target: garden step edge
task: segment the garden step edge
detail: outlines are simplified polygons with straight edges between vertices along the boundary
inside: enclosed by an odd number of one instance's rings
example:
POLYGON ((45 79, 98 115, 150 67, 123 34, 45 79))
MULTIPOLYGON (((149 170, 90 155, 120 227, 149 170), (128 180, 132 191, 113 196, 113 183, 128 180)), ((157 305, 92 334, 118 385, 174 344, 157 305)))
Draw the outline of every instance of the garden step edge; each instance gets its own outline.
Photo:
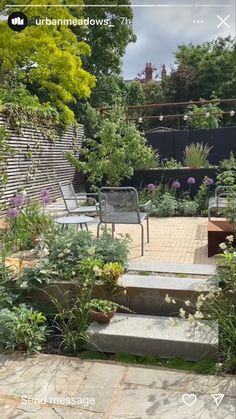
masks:
POLYGON ((188 320, 184 319, 178 319, 176 325, 171 325, 169 317, 162 317, 143 315, 117 313, 108 324, 99 324, 96 322, 91 323, 87 330, 89 339, 86 345, 87 349, 113 353, 129 353, 143 356, 150 355, 162 358, 183 358, 188 360, 195 361, 208 357, 218 360, 218 331, 216 323, 212 322, 201 321, 202 327, 192 326, 188 320))

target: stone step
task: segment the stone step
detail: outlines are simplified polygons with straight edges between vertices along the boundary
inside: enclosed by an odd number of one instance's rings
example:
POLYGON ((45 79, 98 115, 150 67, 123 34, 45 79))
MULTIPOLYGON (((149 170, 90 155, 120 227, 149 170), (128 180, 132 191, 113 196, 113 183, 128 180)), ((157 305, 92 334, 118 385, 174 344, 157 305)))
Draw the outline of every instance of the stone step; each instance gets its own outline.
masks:
POLYGON ((93 322, 88 329, 89 340, 86 345, 88 349, 95 349, 103 352, 118 353, 130 353, 136 355, 151 355, 163 358, 182 358, 194 361, 209 357, 217 359, 218 355, 218 333, 216 324, 204 321, 201 321, 202 327, 192 326, 187 319, 178 319, 176 325, 171 325, 169 317, 159 317, 153 316, 117 313, 108 324, 100 324, 93 322))
POLYGON ((181 264, 175 263, 153 262, 129 261, 128 266, 128 270, 135 271, 142 271, 162 273, 184 274, 193 275, 209 276, 214 275, 216 269, 216 265, 198 264, 181 264))
POLYGON ((185 301, 190 300, 193 305, 196 302, 198 295, 205 292, 210 286, 216 288, 218 287, 217 281, 212 279, 183 278, 173 277, 148 275, 148 276, 124 274, 118 281, 118 285, 122 286, 126 288, 126 293, 124 296, 121 289, 116 293, 119 295, 112 299, 120 304, 127 306, 136 313, 141 314, 164 316, 177 316, 180 308, 183 307, 186 312, 192 312, 193 308, 185 305, 185 301), (166 293, 175 300, 175 304, 166 302, 165 299, 166 293))

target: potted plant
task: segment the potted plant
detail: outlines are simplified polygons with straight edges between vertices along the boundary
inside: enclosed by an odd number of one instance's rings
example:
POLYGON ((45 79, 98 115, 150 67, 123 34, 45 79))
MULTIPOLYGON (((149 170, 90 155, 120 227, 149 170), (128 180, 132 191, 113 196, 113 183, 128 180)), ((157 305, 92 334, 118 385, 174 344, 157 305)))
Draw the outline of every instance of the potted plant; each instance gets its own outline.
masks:
POLYGON ((108 300, 93 299, 85 305, 89 311, 89 314, 91 318, 99 323, 109 323, 111 318, 114 316, 118 307, 130 311, 127 307, 122 306, 118 304, 108 300))

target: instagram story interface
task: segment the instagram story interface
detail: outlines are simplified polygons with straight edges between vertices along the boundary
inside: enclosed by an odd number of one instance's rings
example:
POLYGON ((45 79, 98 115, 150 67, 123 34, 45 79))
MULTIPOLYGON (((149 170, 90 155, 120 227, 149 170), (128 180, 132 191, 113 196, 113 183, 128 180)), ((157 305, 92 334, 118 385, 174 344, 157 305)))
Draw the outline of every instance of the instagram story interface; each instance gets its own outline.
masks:
POLYGON ((64 418, 76 417, 138 419, 235 418, 236 410, 235 374, 236 370, 236 314, 235 297, 236 257, 236 75, 235 0, 0 0, 0 330, 0 358, 4 356, 1 400, 4 418, 14 417, 22 410, 35 419, 55 413, 64 418))

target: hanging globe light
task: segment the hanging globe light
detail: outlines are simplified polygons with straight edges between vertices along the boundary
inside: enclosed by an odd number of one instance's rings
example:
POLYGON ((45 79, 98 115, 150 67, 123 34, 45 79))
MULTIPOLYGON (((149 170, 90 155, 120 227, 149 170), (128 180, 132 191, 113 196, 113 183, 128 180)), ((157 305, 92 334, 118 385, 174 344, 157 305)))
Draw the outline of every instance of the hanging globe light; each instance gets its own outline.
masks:
POLYGON ((235 114, 235 111, 233 110, 230 111, 230 115, 232 118, 235 114))

